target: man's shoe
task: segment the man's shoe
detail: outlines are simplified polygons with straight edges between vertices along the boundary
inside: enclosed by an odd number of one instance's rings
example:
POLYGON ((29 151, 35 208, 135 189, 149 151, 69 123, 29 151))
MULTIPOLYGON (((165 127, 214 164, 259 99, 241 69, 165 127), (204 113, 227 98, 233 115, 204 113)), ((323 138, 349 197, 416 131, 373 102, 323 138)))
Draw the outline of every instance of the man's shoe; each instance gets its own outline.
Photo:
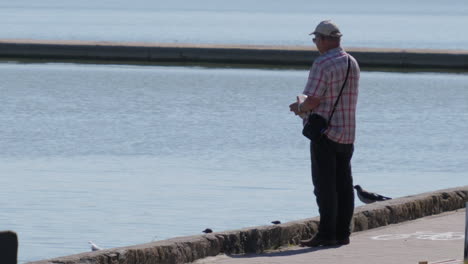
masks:
POLYGON ((342 239, 337 239, 336 241, 336 245, 347 245, 351 242, 350 241, 349 237, 342 239))
POLYGON ((313 247, 324 246, 331 246, 336 245, 336 241, 331 239, 325 239, 318 236, 316 236, 312 238, 307 240, 301 240, 300 243, 301 246, 313 247))

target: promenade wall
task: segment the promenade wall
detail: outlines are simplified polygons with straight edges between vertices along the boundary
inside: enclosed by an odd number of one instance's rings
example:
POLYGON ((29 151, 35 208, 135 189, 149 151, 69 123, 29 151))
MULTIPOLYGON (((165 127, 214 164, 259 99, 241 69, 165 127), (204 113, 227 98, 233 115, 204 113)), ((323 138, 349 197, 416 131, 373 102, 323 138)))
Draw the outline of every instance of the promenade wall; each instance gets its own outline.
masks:
MULTIPOLYGON (((213 256, 223 253, 228 254, 259 253, 269 250, 291 245, 297 245, 301 239, 306 239, 313 235, 317 232, 319 218, 317 217, 277 225, 253 227, 236 230, 186 237, 182 237, 133 246, 109 249, 46 260, 33 262, 29 264, 88 264, 92 263, 107 264, 153 264, 160 263, 167 264, 188 263, 204 257, 213 256)), ((468 200, 468 186, 454 188, 404 197, 362 206, 355 209, 353 220, 353 232, 356 232, 411 220, 463 208, 468 200)))
MULTIPOLYGON (((105 42, 67 41, 19 40, 0 40, 0 59, 17 59, 53 61, 58 60, 75 60, 90 61, 102 63, 131 63, 140 64, 183 63, 197 63, 234 64, 284 66, 288 67, 295 66, 309 67, 318 54, 315 48, 303 46, 276 46, 242 45, 165 44, 157 43, 127 43, 105 42)), ((353 48, 344 48, 356 58, 362 67, 420 68, 431 69, 441 69, 468 70, 468 50, 391 49, 353 48)))

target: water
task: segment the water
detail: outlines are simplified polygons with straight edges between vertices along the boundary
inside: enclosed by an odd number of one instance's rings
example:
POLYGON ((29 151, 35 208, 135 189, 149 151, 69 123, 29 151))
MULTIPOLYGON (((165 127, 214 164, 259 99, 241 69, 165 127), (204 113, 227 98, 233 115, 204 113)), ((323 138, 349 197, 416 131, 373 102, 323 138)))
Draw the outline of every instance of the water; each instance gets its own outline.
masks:
POLYGON ((18 0, 14 1, 1 1, 0 6, 0 39, 10 38, 31 39, 147 42, 237 44, 312 45, 309 34, 321 20, 332 18, 339 24, 344 34, 343 43, 344 47, 417 48, 448 49, 468 49, 468 35, 464 34, 468 20, 468 7, 465 0, 451 0, 450 4, 437 0, 428 0, 423 3, 403 0, 385 1, 359 0, 350 2, 345 0, 329 1, 292 0, 225 1, 211 0, 187 1, 137 0, 133 1, 115 0, 100 1, 88 0, 74 1, 52 0, 18 0))
MULTIPOLYGON (((199 234, 208 226, 216 231, 268 224, 273 220, 290 221, 318 215, 311 184, 307 141, 300 134, 301 122, 288 111, 288 104, 304 87, 307 76, 306 70, 211 69, 195 67, 176 67, 0 63, 0 227, 17 231, 20 239, 19 262, 23 262, 89 251, 88 240, 106 248, 131 245, 180 236, 199 234)), ((343 45, 349 47, 467 49, 468 35, 460 34, 468 23, 468 7, 464 0, 452 0, 450 4, 434 0, 425 1, 424 5, 401 0, 384 2, 371 0, 319 2, 301 0, 215 1, 104 0, 100 1, 18 0, 0 2, 0 39, 34 39, 144 42, 282 45, 313 45, 308 35, 322 19, 333 18, 344 32, 343 45)), ((355 182, 386 195, 396 197, 467 184, 468 75, 441 73, 397 73, 363 72, 358 109, 358 124, 356 148, 353 164, 355 182)))
MULTIPOLYGON (((106 248, 137 244, 179 236, 199 234, 207 227, 219 231, 266 224, 273 220, 292 221, 317 215, 310 174, 307 140, 300 133, 300 121, 289 112, 288 105, 303 88, 307 77, 307 70, 218 69, 194 67, 179 67, 2 63, 0 67, 0 176, 0 227, 17 231, 20 239, 20 262, 36 260, 89 251, 88 239, 106 248)), ((358 107, 358 124, 356 148, 353 164, 355 182, 389 196, 396 197, 468 184, 466 173, 468 169, 468 144, 465 137, 468 126, 468 75, 443 73, 399 73, 363 72, 358 107)))

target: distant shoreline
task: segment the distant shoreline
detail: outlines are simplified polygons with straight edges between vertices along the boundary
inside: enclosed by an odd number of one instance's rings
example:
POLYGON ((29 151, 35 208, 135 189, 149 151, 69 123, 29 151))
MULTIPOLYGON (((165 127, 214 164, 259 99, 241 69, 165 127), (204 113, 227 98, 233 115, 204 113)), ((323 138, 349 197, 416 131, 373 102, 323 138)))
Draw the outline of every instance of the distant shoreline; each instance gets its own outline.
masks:
MULTIPOLYGON (((211 64, 227 66, 243 66, 255 65, 277 67, 309 67, 318 54, 317 50, 311 47, 301 46, 234 45, 159 43, 98 42, 86 41, 20 40, 0 40, 0 60, 65 61, 70 60, 82 62, 90 62, 116 64, 152 64, 156 65, 169 63, 186 64, 211 64)), ((468 71, 468 50, 401 49, 363 48, 345 48, 345 50, 357 59, 361 67, 378 68, 392 68, 406 70, 417 69, 442 71, 447 70, 468 71)))

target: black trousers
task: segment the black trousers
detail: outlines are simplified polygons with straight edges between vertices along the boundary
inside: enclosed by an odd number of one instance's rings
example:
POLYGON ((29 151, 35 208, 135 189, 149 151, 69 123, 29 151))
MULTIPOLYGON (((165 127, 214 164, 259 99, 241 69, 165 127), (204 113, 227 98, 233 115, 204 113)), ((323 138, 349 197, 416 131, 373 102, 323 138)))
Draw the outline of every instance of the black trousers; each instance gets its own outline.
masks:
POLYGON ((351 160, 354 150, 354 144, 339 144, 329 139, 324 135, 321 139, 315 142, 311 142, 310 148, 312 165, 312 179, 314 186, 314 192, 319 210, 320 215, 319 236, 326 239, 344 239, 350 236, 351 232, 350 227, 354 209, 354 194, 351 167, 351 160))

